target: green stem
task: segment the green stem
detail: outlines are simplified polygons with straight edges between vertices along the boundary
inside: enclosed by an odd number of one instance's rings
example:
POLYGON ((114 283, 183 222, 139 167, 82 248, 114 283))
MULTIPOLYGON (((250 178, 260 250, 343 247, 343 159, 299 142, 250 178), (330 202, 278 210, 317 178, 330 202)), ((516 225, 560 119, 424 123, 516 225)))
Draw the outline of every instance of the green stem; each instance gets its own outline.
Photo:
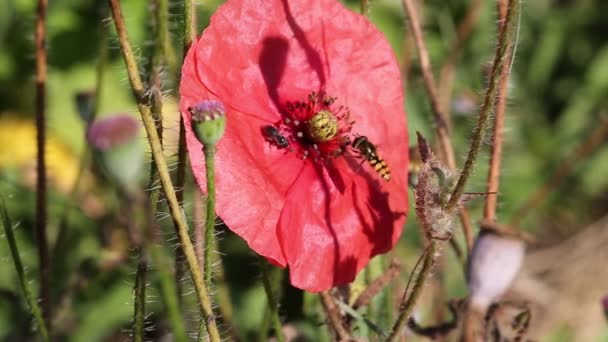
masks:
POLYGON ((492 111, 503 66, 507 56, 513 30, 513 23, 518 14, 519 6, 519 0, 510 0, 506 19, 503 28, 499 33, 499 39, 488 86, 479 115, 477 124, 474 129, 471 143, 464 166, 461 172, 456 185, 446 206, 446 210, 453 210, 457 205, 463 193, 467 181, 471 174, 481 147, 484 133, 485 133, 489 118, 492 111))
POLYGON ((168 0, 156 0, 156 8, 155 15, 157 27, 157 32, 156 37, 157 41, 156 45, 160 47, 160 51, 170 72, 174 78, 177 73, 177 59, 170 40, 169 27, 169 7, 168 0))
POLYGON ((386 341, 389 342, 394 342, 399 338, 402 333, 404 327, 410 317, 414 307, 421 294, 429 274, 434 263, 437 246, 437 242, 433 239, 427 248, 422 268, 417 278, 411 293, 409 297, 406 297, 407 293, 404 294, 403 300, 400 306, 399 315, 395 323, 389 336, 386 341))
POLYGON ((139 259, 134 289, 134 342, 143 342, 144 340, 145 305, 146 298, 146 281, 147 265, 144 248, 139 248, 139 259))
POLYGON ((30 307, 31 312, 38 325, 38 330, 43 341, 49 341, 49 334, 44 319, 43 319, 41 310, 29 289, 24 270, 19 254, 18 247, 13 233, 12 226, 5 204, 4 199, 0 196, 0 220, 4 230, 11 253, 21 289, 27 302, 30 307))
POLYGON ((161 295, 166 307, 169 320, 172 327, 173 338, 177 342, 185 342, 189 340, 187 336, 184 324, 184 319, 181 314, 179 307, 179 301, 177 295, 177 291, 173 275, 169 272, 170 268, 167 258, 161 247, 151 244, 150 248, 151 258, 157 266, 160 282, 161 295))
POLYGON ((207 288, 206 288, 189 234, 189 230, 176 196, 169 172, 168 166, 163 154, 163 150, 150 109, 146 104, 144 96, 145 90, 139 74, 136 60, 127 33, 119 2, 119 0, 109 0, 110 6, 127 71, 133 94, 136 100, 147 135, 153 157, 158 170, 163 190, 169 206, 174 225, 176 225, 180 241, 180 245, 185 255, 198 298, 201 312, 205 320, 211 341, 217 342, 221 340, 216 324, 207 288))
POLYGON ((214 240, 215 236, 215 167, 214 158, 216 149, 215 145, 208 145, 203 146, 205 160, 207 183, 207 199, 206 208, 205 231, 204 265, 204 279, 207 284, 211 284, 212 278, 212 267, 213 263, 212 256, 215 246, 214 240))
MULTIPOLYGON (((269 266, 265 260, 261 260, 262 276, 263 281, 264 289, 266 293, 270 315, 275 333, 276 338, 278 342, 284 342, 285 340, 282 330, 282 326, 278 312, 278 299, 275 295, 278 291, 279 283, 281 279, 280 273, 274 276, 273 277, 269 271, 269 266)), ((280 272, 280 268, 278 271, 280 272)))

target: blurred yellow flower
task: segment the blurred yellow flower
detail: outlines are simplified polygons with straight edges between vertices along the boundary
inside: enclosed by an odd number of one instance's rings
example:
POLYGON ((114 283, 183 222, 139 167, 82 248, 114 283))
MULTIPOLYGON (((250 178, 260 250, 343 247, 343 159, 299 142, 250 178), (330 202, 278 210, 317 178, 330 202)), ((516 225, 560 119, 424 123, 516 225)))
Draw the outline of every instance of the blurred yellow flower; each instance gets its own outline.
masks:
MULTIPOLYGON (((0 170, 15 169, 22 171, 23 180, 26 185, 34 185, 36 171, 36 129, 34 120, 19 117, 19 115, 3 113, 0 117, 0 159, 0 170)), ((47 138, 46 153, 47 175, 50 184, 57 190, 63 193, 69 193, 78 175, 79 161, 76 155, 65 145, 48 133, 47 138)))

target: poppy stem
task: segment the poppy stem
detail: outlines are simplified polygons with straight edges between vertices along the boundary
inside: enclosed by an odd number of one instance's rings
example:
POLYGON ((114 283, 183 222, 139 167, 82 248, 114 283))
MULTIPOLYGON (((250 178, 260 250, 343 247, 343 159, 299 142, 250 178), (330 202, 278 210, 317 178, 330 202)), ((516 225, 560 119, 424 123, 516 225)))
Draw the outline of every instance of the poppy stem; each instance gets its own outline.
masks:
POLYGON ((13 260, 13 261, 18 278, 20 287, 29 306, 32 314, 38 326, 38 331, 43 341, 49 341, 49 335, 41 310, 33 296, 28 286, 28 283, 25 277, 25 272, 21 261, 17 244, 13 231, 13 227, 10 220, 5 204, 4 199, 0 196, 0 224, 3 226, 5 234, 13 260))
POLYGON ((394 342, 401 336, 403 329, 410 317, 416 303, 422 292, 424 286, 429 275, 435 260, 435 256, 437 249, 437 240, 432 240, 427 248, 423 253, 424 257, 422 268, 419 274, 409 297, 407 297, 407 287, 403 297, 402 302, 400 306, 398 318, 394 325, 390 334, 386 341, 389 342, 394 342))
POLYGON ((452 210, 457 206, 464 191, 466 183, 471 174, 481 147, 483 139, 495 101, 498 86, 502 73, 503 65, 507 59, 513 28, 514 18, 518 17, 519 5, 519 0, 510 0, 504 25, 499 33, 498 44, 487 89, 482 106, 480 110, 477 123, 473 131, 473 135, 465 163, 454 189, 446 206, 446 210, 452 210))
POLYGON ((36 70, 36 125, 37 159, 36 204, 36 238, 38 254, 40 285, 40 299, 43 315, 50 329, 52 320, 51 306, 50 267, 50 258, 48 245, 47 226, 47 187, 45 154, 46 146, 46 114, 45 116, 46 98, 47 59, 46 44, 46 20, 48 4, 48 0, 38 0, 35 32, 36 70))
POLYGON ((330 325, 338 336, 338 341, 349 341, 353 339, 350 334, 344 325, 341 317, 340 312, 332 296, 329 292, 330 291, 320 292, 320 297, 322 305, 328 317, 330 325))
MULTIPOLYGON (((506 106, 506 102, 508 93, 508 83, 510 64, 504 62, 501 72, 502 73, 499 85, 498 93, 496 102, 495 117, 492 138, 490 163, 489 167, 487 183, 487 192, 492 194, 488 194, 485 199, 484 214, 484 219, 494 221, 496 218, 496 211, 500 177, 500 171, 502 152, 506 106)), ((498 24, 499 31, 503 29, 508 9, 508 0, 498 0, 497 7, 499 17, 498 24)), ((506 59, 509 59, 511 47, 509 46, 506 59)))
MULTIPOLYGON (((443 157, 449 169, 456 170, 456 165, 453 147, 450 140, 448 120, 440 105, 440 101, 432 72, 429 54, 425 43, 418 13, 415 5, 412 0, 403 0, 403 6, 409 18, 408 24, 415 44, 416 45, 426 91, 429 97, 440 148, 443 153, 443 157)), ((473 243, 473 231, 471 221, 467 211, 463 207, 460 211, 460 219, 463 229, 467 246, 467 249, 470 253, 473 243)))
POLYGON ((267 297, 269 309, 274 330, 275 330, 275 336, 278 342, 284 342, 285 340, 282 330, 282 324, 278 312, 278 308, 279 302, 277 296, 274 295, 278 293, 278 288, 281 280, 280 273, 276 272, 270 272, 270 266, 265 260, 261 260, 260 264, 262 269, 262 276, 264 288, 267 297))
POLYGON ((216 324, 207 288, 204 282, 189 234, 189 230, 184 218, 182 210, 176 196, 166 161, 163 154, 163 150, 156 127, 155 123, 144 95, 145 89, 139 71, 133 50, 129 41, 119 0, 108 0, 111 10, 117 34, 132 90, 138 106, 147 135, 154 161, 157 167, 162 187, 169 206, 174 225, 176 225, 182 249, 185 255, 198 298, 201 312, 205 321, 211 342, 217 342, 222 341, 216 324))
POLYGON ((212 278, 212 267, 213 263, 212 258, 212 254, 215 247, 215 204, 216 200, 215 181, 215 165, 214 160, 216 148, 214 144, 206 144, 203 148, 205 159, 207 186, 207 199, 206 208, 205 231, 204 265, 204 279, 206 284, 211 284, 212 278))

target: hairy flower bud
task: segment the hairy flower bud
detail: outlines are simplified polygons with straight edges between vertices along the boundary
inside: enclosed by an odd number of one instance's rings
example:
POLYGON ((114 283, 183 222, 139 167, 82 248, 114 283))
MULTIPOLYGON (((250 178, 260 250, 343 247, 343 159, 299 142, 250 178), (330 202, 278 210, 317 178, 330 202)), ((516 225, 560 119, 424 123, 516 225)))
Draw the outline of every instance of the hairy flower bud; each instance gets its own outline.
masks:
POLYGON ((224 134, 226 122, 225 108, 222 102, 213 100, 207 100, 200 103, 193 107, 190 107, 189 110, 192 116, 192 128, 198 140, 205 145, 215 145, 224 134))
POLYGON ((511 284, 520 268, 524 254, 524 242, 514 237, 501 235, 495 232, 487 230, 482 230, 476 240, 473 247, 467 270, 467 283, 470 293, 471 305, 484 312, 489 306, 493 302, 505 293, 511 284))
POLYGON ((118 114, 113 116, 95 120, 89 127, 87 133, 87 139, 89 143, 96 151, 102 164, 103 168, 113 180, 117 181, 120 185, 126 188, 130 188, 137 184, 140 179, 144 156, 143 147, 143 141, 139 137, 139 124, 137 120, 128 114, 118 114))

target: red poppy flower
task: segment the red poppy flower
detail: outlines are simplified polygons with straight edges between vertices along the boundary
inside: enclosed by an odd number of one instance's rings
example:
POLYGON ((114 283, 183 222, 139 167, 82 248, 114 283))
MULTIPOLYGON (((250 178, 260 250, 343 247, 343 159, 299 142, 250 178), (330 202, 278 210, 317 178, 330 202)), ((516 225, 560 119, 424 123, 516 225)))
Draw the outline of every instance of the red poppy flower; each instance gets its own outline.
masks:
POLYGON ((319 291, 350 282, 373 256, 390 250, 399 238, 405 221, 407 208, 408 140, 399 69, 394 55, 384 36, 365 18, 348 10, 336 0, 228 0, 212 17, 209 26, 188 52, 182 71, 180 108, 186 125, 186 138, 193 171, 198 183, 205 190, 205 169, 201 146, 190 129, 191 114, 188 110, 205 100, 220 100, 225 104, 227 121, 225 137, 217 144, 216 166, 217 212, 230 229, 247 241, 252 249, 275 264, 290 269, 291 284, 310 291, 319 291), (390 183, 387 169, 372 153, 370 162, 358 151, 373 152, 374 143, 378 154, 393 171, 390 183), (368 137, 363 144, 352 146, 358 136, 368 137), (377 173, 371 164, 376 164, 382 174, 377 173))

